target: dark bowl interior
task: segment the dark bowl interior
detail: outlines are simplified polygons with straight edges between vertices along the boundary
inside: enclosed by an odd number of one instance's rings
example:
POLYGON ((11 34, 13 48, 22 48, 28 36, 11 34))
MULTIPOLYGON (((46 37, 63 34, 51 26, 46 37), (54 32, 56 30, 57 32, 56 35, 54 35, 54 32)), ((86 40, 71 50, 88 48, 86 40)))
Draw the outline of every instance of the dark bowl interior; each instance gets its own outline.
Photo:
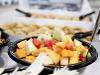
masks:
MULTIPOLYGON (((92 57, 85 61, 75 64, 68 65, 68 68, 72 70, 73 70, 85 67, 91 64, 96 61, 96 60, 98 56, 98 54, 96 50, 92 45, 89 50, 89 52, 90 52, 92 57)), ((14 53, 15 51, 15 49, 17 46, 16 47, 17 43, 18 43, 24 40, 27 40, 31 38, 37 38, 35 37, 31 37, 23 39, 17 41, 12 44, 13 45, 9 47, 8 54, 11 58, 12 59, 18 63, 26 66, 29 66, 31 63, 28 62, 20 59, 16 57, 14 53)), ((56 67, 60 67, 58 66, 45 66, 45 68, 51 71, 56 67)), ((81 41, 83 45, 89 47, 89 43, 85 42, 86 41, 81 41)))
POLYGON ((1 38, 5 39, 6 40, 1 43, 0 44, 0 48, 4 47, 5 46, 6 46, 10 39, 9 40, 9 35, 7 33, 3 32, 2 33, 1 38))

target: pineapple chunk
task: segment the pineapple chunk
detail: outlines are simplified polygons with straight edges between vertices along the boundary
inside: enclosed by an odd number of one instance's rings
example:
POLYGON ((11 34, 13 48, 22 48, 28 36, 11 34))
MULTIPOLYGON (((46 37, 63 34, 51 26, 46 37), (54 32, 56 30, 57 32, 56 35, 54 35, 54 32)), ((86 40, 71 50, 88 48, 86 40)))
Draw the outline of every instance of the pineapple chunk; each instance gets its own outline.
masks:
POLYGON ((64 49, 61 53, 62 57, 71 57, 75 54, 72 53, 74 52, 69 50, 64 49))
POLYGON ((66 35, 67 40, 65 41, 68 43, 73 44, 73 42, 70 36, 66 35))
POLYGON ((23 58, 27 56, 27 54, 25 50, 21 49, 19 51, 18 49, 15 53, 15 55, 19 58, 23 58))
POLYGON ((75 39, 74 41, 74 45, 77 47, 81 46, 83 44, 81 42, 75 39))
POLYGON ((50 57, 55 64, 58 64, 60 60, 60 55, 55 52, 51 50, 47 50, 46 52, 49 57, 50 55, 50 57))
POLYGON ((69 63, 70 64, 75 64, 79 62, 79 58, 76 56, 77 57, 73 56, 75 57, 71 57, 69 63))
POLYGON ((18 48, 25 48, 26 46, 26 44, 27 40, 23 40, 25 41, 22 41, 17 44, 18 48))

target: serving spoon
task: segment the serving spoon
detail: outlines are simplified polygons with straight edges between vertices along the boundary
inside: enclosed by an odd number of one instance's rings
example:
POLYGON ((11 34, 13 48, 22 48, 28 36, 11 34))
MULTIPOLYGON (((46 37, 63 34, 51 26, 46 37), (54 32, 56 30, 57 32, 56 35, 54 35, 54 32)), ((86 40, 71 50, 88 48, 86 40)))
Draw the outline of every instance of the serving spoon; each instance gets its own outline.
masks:
POLYGON ((92 35, 92 31, 88 31, 86 32, 79 32, 74 34, 72 38, 75 39, 80 39, 85 38, 92 35))
MULTIPOLYGON (((85 38, 92 35, 92 31, 89 31, 85 32, 79 32, 74 34, 72 38, 80 39, 85 38)), ((100 33, 100 29, 99 29, 96 34, 97 35, 99 35, 100 33)))
POLYGON ((94 11, 91 12, 84 15, 82 15, 78 18, 81 20, 82 20, 87 17, 90 16, 96 12, 94 11))
MULTIPOLYGON (((88 49, 90 49, 92 45, 95 35, 96 35, 97 29, 99 25, 100 13, 100 11, 99 11, 96 22, 94 28, 92 32, 92 35, 90 40, 90 44, 88 49)), ((86 55, 86 58, 88 58, 88 54, 89 50, 86 55)))
POLYGON ((27 12, 21 10, 16 8, 16 12, 17 11, 23 14, 27 17, 31 17, 33 15, 31 13, 27 12))
MULTIPOLYGON (((91 43, 90 41, 90 47, 91 45, 91 44, 93 41, 97 31, 97 29, 99 25, 100 13, 100 11, 99 11, 96 22, 94 28, 92 32, 91 41, 90 39, 91 43)), ((99 31, 100 31, 100 30, 99 29, 99 31)), ((98 31, 98 33, 99 33, 99 32, 98 31)))

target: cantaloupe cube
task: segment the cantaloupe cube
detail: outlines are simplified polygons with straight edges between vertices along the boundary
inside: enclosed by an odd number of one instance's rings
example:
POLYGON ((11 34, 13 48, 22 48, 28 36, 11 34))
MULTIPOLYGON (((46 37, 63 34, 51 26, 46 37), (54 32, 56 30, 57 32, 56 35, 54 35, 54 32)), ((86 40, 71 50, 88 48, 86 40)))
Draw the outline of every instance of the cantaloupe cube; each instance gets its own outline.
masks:
POLYGON ((37 49, 41 52, 44 52, 45 54, 46 50, 49 50, 45 47, 41 47, 43 48, 37 49))
POLYGON ((36 57, 32 56, 27 56, 25 59, 25 61, 32 62, 34 61, 36 57))
POLYGON ((83 53, 88 50, 82 45, 78 47, 76 47, 76 50, 80 52, 81 53, 83 53))
POLYGON ((62 57, 72 57, 74 55, 73 52, 74 51, 64 49, 64 51, 63 49, 61 53, 62 57))
POLYGON ((85 57, 88 51, 88 49, 82 45, 81 46, 77 48, 77 52, 78 50, 82 55, 83 53, 84 58, 85 57))
POLYGON ((41 53, 46 53, 46 50, 49 50, 45 47, 38 49, 33 51, 32 54, 33 56, 37 56, 41 53))
POLYGON ((15 53, 15 55, 19 58, 23 58, 27 56, 27 54, 25 50, 21 49, 19 51, 18 49, 15 53))
POLYGON ((46 52, 49 57, 50 55, 50 57, 56 65, 57 64, 60 62, 60 55, 55 52, 51 50, 47 50, 46 52))
POLYGON ((37 57, 35 57, 31 55, 32 56, 26 56, 26 59, 28 59, 32 60, 36 58, 37 57))
POLYGON ((62 48, 55 45, 53 45, 53 49, 56 53, 61 54, 61 53, 63 49, 62 48))
POLYGON ((56 43, 56 46, 60 47, 64 49, 66 45, 66 43, 64 42, 60 42, 56 43))
POLYGON ((16 47, 16 51, 21 49, 17 48, 16 47))

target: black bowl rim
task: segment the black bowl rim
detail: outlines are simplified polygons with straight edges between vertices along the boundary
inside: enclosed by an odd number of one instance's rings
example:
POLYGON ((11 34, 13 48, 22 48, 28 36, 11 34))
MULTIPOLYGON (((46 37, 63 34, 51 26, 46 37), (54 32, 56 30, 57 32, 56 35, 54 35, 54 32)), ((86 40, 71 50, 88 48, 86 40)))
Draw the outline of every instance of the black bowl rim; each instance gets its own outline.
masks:
MULTIPOLYGON (((89 60, 85 61, 79 63, 73 64, 68 65, 68 68, 72 70, 77 69, 88 66, 89 65, 96 61, 98 57, 98 53, 94 47, 92 45, 91 48, 93 52, 93 54, 91 55, 95 55, 91 57, 89 60)), ((21 41, 30 39, 31 38, 37 38, 35 37, 30 37, 22 39, 16 41, 11 45, 13 46, 10 46, 8 50, 8 54, 10 57, 12 59, 18 63, 22 64, 26 66, 28 66, 32 64, 28 62, 20 59, 16 57, 14 53, 12 51, 13 49, 11 48, 15 47, 16 44, 21 41)), ((84 41, 81 41, 82 43, 88 46, 89 46, 89 43, 84 41)), ((44 66, 47 68, 52 68, 52 69, 56 67, 50 66, 44 66)))

